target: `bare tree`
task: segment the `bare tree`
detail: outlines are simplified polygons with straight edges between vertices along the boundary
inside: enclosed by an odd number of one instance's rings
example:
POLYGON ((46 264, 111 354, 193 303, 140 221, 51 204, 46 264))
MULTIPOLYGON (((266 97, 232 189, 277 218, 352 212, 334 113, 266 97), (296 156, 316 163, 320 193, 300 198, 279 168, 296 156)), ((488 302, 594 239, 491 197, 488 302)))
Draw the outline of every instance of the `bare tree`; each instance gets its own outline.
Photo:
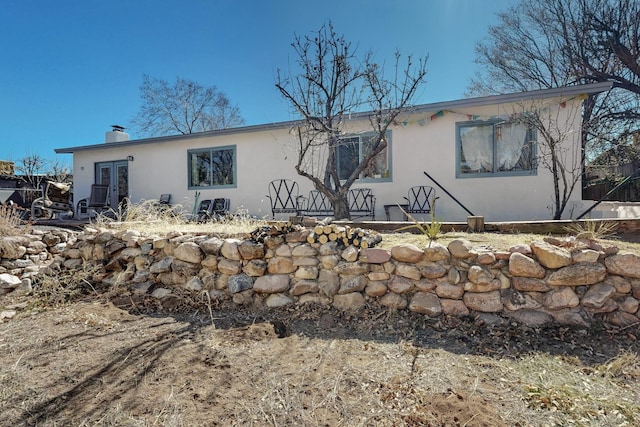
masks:
POLYGON ((46 177, 46 169, 48 162, 44 157, 38 154, 28 154, 17 162, 15 169, 24 181, 28 183, 33 188, 40 188, 46 177))
POLYGON ((640 105, 640 0, 543 0, 532 2, 526 0, 498 15, 499 23, 489 28, 488 37, 476 46, 476 62, 483 68, 472 81, 469 90, 470 94, 502 93, 555 87, 574 84, 610 81, 615 82, 615 89, 605 96, 593 95, 584 102, 582 141, 588 157, 592 158, 598 153, 622 141, 628 140, 627 136, 639 130, 640 105))
POLYGON ((276 79, 276 87, 302 119, 293 130, 297 137, 297 161, 295 167, 298 174, 310 180, 316 189, 323 193, 332 204, 336 218, 350 218, 347 196, 350 187, 387 147, 387 131, 401 113, 406 110, 426 74, 426 58, 420 58, 416 64, 408 57, 403 69, 400 64, 401 58, 400 52, 395 54, 394 75, 389 80, 384 73, 384 64, 375 63, 371 52, 366 53, 362 59, 358 58, 350 43, 335 32, 330 22, 315 33, 302 37, 296 36, 292 46, 297 56, 299 74, 283 73, 279 70, 276 79), (347 137, 346 124, 350 115, 361 110, 366 106, 372 111, 367 114, 358 114, 358 118, 369 121, 372 134, 358 163, 354 164, 348 176, 340 176, 338 161, 339 148, 348 149, 352 143, 347 137))
POLYGON ((49 179, 55 182, 62 183, 72 183, 72 179, 71 168, 66 164, 58 160, 50 162, 46 174, 49 179))
POLYGON ((132 120, 134 128, 138 129, 141 133, 152 136, 159 136, 175 134, 190 134, 196 132, 234 127, 244 123, 238 108, 232 105, 227 97, 214 86, 206 87, 187 79, 177 78, 173 85, 164 80, 144 75, 140 91, 142 105, 140 110, 132 120))
POLYGON ((553 187, 552 202, 550 206, 554 220, 560 220, 568 205, 572 195, 581 179, 583 159, 583 152, 575 142, 580 139, 579 130, 576 125, 580 123, 581 103, 577 100, 568 100, 555 105, 534 102, 528 105, 522 105, 519 111, 514 113, 515 121, 535 130, 538 136, 537 141, 536 163, 550 172, 552 176, 553 187))

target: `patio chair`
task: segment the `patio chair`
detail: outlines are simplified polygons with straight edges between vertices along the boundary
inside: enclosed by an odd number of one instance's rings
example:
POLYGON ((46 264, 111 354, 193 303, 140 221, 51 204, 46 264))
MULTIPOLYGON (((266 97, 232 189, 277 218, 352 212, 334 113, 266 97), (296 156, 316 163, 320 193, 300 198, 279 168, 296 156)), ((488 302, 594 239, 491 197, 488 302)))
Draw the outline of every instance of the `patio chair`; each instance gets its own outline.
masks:
POLYGON ((333 207, 327 198, 325 194, 316 189, 314 189, 309 192, 309 197, 301 196, 298 197, 298 207, 299 215, 307 215, 312 216, 316 215, 331 216, 333 215, 333 207))
POLYGON ((422 214, 430 214, 433 208, 432 203, 439 197, 435 197, 435 188, 428 186, 414 186, 409 189, 408 193, 408 197, 404 197, 407 202, 407 213, 422 214))
POLYGON ((272 216, 275 220, 275 214, 284 214, 288 213, 298 215, 299 210, 298 207, 299 189, 298 184, 296 181, 288 179, 279 179, 270 182, 268 188, 269 193, 267 196, 270 200, 272 216))
POLYGON ((375 220, 375 204, 376 198, 371 188, 355 188, 349 190, 347 197, 349 206, 349 211, 352 219, 370 216, 374 222, 375 220))
POLYGON ((157 210, 162 212, 171 210, 171 206, 170 202, 171 198, 171 194, 161 194, 158 200, 152 200, 152 206, 157 209, 157 210))
POLYGON ((196 219, 199 222, 204 222, 212 219, 214 220, 218 220, 227 215, 229 211, 230 207, 230 199, 226 198, 217 198, 215 199, 206 199, 199 202, 198 209, 196 219))
POLYGON ((109 197, 109 185, 93 184, 91 187, 91 193, 89 198, 81 199, 77 204, 76 215, 79 217, 85 216, 90 217, 97 213, 101 213, 102 211, 110 208, 109 197))
POLYGON ((158 199, 158 204, 163 205, 167 205, 167 207, 170 203, 171 198, 171 194, 161 194, 159 200, 158 199))

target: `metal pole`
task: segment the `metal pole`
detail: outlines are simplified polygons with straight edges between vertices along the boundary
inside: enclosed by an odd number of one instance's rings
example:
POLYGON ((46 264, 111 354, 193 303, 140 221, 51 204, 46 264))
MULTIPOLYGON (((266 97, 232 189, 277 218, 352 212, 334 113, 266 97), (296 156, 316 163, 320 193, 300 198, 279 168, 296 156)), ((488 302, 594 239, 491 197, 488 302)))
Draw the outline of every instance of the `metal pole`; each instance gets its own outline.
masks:
POLYGON ((199 203, 200 192, 198 191, 195 192, 194 206, 192 212, 192 220, 197 220, 198 203, 199 203))
POLYGON ((640 175, 640 169, 639 169, 631 175, 626 178, 620 183, 615 187, 608 192, 600 199, 596 202, 588 209, 575 219, 578 220, 584 216, 590 212, 598 205, 605 200, 612 194, 620 188, 626 185, 633 179, 640 175))
POLYGON ((425 171, 423 173, 441 189, 450 197, 464 209, 469 215, 474 216, 476 216, 469 210, 459 201, 448 191, 442 186, 433 178, 425 171))

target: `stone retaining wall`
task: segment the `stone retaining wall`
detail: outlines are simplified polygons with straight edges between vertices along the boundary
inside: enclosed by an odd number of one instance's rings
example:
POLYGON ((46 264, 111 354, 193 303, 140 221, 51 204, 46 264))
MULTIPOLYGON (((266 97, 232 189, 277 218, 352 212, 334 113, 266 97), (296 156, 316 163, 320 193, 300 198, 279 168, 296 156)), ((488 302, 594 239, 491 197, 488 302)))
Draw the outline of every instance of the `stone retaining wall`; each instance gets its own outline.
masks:
POLYGON ((409 245, 399 245, 391 249, 340 247, 334 242, 309 244, 306 240, 309 231, 304 229, 264 238, 259 241, 220 238, 203 235, 175 235, 165 238, 145 236, 133 231, 114 232, 87 228, 83 233, 60 231, 35 232, 27 236, 0 238, 0 296, 16 289, 30 290, 32 276, 44 270, 79 269, 88 266, 99 267, 93 281, 109 285, 129 286, 132 292, 142 294, 148 293, 162 300, 168 297, 177 286, 197 292, 208 292, 212 299, 232 299, 237 305, 260 304, 275 308, 293 304, 323 304, 346 310, 355 310, 367 304, 379 304, 391 309, 409 310, 429 316, 451 315, 464 316, 475 313, 493 313, 530 325, 553 323, 586 326, 599 319, 622 328, 640 322, 640 255, 619 252, 617 247, 589 241, 549 238, 529 244, 514 246, 507 251, 498 251, 460 239, 445 245, 434 243, 424 249, 409 245))

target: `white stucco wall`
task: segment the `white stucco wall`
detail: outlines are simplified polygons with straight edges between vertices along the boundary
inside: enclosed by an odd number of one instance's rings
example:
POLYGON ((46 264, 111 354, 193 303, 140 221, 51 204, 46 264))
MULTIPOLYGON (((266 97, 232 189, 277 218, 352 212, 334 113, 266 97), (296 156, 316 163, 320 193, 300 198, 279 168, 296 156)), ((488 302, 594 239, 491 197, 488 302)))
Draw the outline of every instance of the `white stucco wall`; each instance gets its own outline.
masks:
MULTIPOLYGON (((624 219, 629 219, 640 218, 640 202, 628 202, 606 201, 600 203, 594 207, 588 215, 589 218, 598 219, 613 218, 624 219)), ((595 204, 595 201, 587 201, 587 208, 589 208, 595 204)))
MULTIPOLYGON (((469 120, 467 114, 484 118, 510 114, 522 108, 516 105, 501 105, 446 112, 430 121, 433 112, 406 117, 397 125, 392 127, 392 182, 358 183, 354 186, 372 187, 376 195, 376 219, 384 219, 383 205, 401 203, 409 188, 415 185, 430 185, 435 187, 439 197, 436 207, 437 215, 441 221, 465 221, 468 214, 422 173, 426 171, 472 212, 485 217, 485 221, 526 220, 551 219, 553 183, 550 172, 539 165, 536 175, 481 178, 456 178, 456 144, 455 123, 469 120)), ((133 202, 148 199, 157 199, 161 193, 172 193, 172 204, 180 203, 190 212, 193 206, 195 190, 188 190, 187 149, 233 145, 237 146, 237 187, 228 189, 201 189, 200 200, 224 197, 231 199, 231 211, 242 208, 259 217, 270 217, 269 201, 266 197, 268 184, 272 179, 289 178, 298 181, 303 195, 312 188, 310 181, 295 174, 294 165, 296 156, 294 138, 286 128, 224 135, 202 135, 142 144, 131 143, 120 147, 106 144, 98 149, 80 150, 74 153, 74 194, 76 201, 89 195, 91 185, 94 181, 94 166, 95 162, 123 160, 130 156, 135 159, 129 163, 129 194, 133 202)), ((575 216, 586 206, 580 199, 580 191, 575 191, 564 218, 568 216, 573 207, 575 216)), ((564 108, 558 108, 559 100, 546 100, 548 105, 557 108, 560 120, 566 119, 572 107, 572 101, 564 108)), ((579 118, 572 125, 573 130, 565 146, 579 146, 579 118)), ((367 123, 351 125, 355 129, 367 130, 367 123)))

